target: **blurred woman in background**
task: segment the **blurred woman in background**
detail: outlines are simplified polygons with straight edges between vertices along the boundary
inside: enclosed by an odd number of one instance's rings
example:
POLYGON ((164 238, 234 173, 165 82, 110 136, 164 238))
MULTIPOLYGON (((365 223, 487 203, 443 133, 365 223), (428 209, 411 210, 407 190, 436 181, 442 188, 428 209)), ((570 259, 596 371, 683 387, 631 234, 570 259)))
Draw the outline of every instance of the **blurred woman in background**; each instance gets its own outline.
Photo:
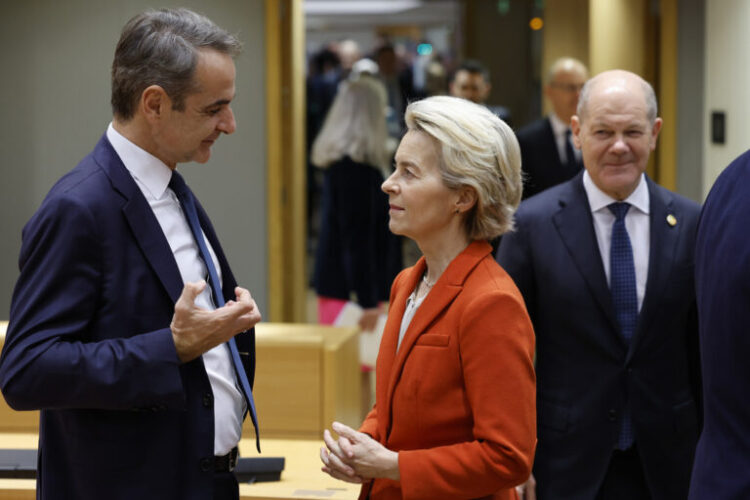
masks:
POLYGON ((379 303, 388 299, 390 285, 401 266, 399 243, 388 230, 388 210, 387 197, 380 189, 383 180, 389 173, 390 155, 388 151, 385 112, 387 103, 385 89, 379 81, 367 73, 354 74, 354 79, 342 82, 322 128, 312 147, 311 156, 312 163, 325 170, 321 203, 320 235, 316 252, 313 282, 318 298, 319 324, 333 324, 348 301, 353 299, 365 310, 359 325, 367 331, 374 327, 379 311, 379 303))

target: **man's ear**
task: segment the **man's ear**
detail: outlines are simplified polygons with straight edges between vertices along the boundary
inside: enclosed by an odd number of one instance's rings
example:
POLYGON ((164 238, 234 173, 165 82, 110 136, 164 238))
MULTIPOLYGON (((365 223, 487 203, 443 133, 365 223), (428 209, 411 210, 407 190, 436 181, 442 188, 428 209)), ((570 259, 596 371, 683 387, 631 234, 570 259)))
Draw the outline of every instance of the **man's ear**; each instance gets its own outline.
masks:
POLYGON ((570 123, 571 131, 573 138, 573 142, 576 148, 580 150, 581 148, 580 131, 581 133, 581 123, 579 117, 576 115, 572 115, 570 123))
POLYGON ((658 136, 663 124, 662 118, 657 117, 654 122, 651 132, 650 150, 655 150, 658 136))
POLYGON ((486 101, 491 91, 492 87, 491 83, 485 82, 485 85, 484 90, 482 93, 482 102, 486 101))
POLYGON ((158 85, 151 85, 142 91, 139 107, 141 112, 146 119, 150 121, 157 120, 161 117, 168 106, 171 107, 171 101, 162 87, 158 85))
POLYGON ((474 188, 469 186, 464 186, 459 189, 457 201, 455 203, 455 208, 457 212, 463 213, 469 211, 477 202, 478 197, 476 192, 474 188))

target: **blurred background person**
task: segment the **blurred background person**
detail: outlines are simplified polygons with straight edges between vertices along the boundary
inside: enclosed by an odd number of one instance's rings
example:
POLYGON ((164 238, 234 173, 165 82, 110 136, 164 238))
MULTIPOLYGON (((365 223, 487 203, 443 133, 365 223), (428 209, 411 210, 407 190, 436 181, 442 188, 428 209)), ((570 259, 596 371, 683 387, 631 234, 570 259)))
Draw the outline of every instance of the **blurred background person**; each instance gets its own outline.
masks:
POLYGON ((311 57, 308 66, 308 75, 306 81, 306 106, 307 170, 306 180, 307 196, 307 239, 308 251, 313 251, 319 230, 319 220, 317 209, 320 203, 320 193, 322 181, 322 173, 310 162, 310 153, 313 141, 318 135, 337 92, 338 86, 342 78, 342 64, 337 52, 330 47, 337 47, 332 43, 317 52, 311 57))
POLYGON ((341 75, 342 79, 347 78, 352 70, 354 64, 362 58, 362 54, 359 45, 356 41, 349 39, 344 39, 332 45, 332 49, 335 51, 339 58, 341 66, 341 75))
POLYGON ((511 114, 509 108, 502 106, 490 106, 486 104, 488 98, 492 87, 489 72, 480 62, 472 60, 466 60, 459 66, 453 74, 449 85, 450 95, 467 99, 475 103, 485 105, 494 113, 510 125, 511 114))
POLYGON ((403 135, 405 125, 403 120, 404 112, 410 100, 416 96, 413 84, 413 76, 411 68, 406 65, 404 61, 400 60, 393 45, 386 43, 377 48, 374 53, 374 60, 377 64, 379 69, 379 77, 386 89, 388 110, 386 116, 389 135, 398 139, 403 135))
POLYGON ((396 171, 382 184, 390 204, 390 230, 416 240, 425 257, 398 275, 392 287, 390 308, 376 368, 376 404, 358 432, 338 422, 332 424, 340 439, 334 440, 326 429, 321 453, 324 472, 348 482, 365 482, 360 498, 381 499, 417 498, 516 498, 514 487, 524 481, 530 473, 536 443, 534 352, 534 334, 522 297, 507 273, 494 261, 488 240, 512 229, 514 212, 521 198, 520 150, 512 130, 486 108, 455 97, 438 96, 411 103, 406 112, 407 131, 396 154, 396 171))
POLYGON ((364 309, 361 325, 364 330, 371 330, 377 318, 379 301, 387 301, 390 283, 401 268, 399 243, 388 230, 387 197, 379 188, 389 171, 390 156, 386 146, 387 137, 385 117, 386 101, 385 89, 377 79, 362 72, 356 79, 342 82, 322 129, 312 147, 311 162, 325 171, 321 200, 321 227, 315 258, 313 284, 318 296, 318 314, 320 324, 333 324, 348 301, 352 299, 364 309))
POLYGON ((582 62, 572 58, 560 58, 552 64, 547 75, 544 91, 552 109, 548 116, 531 123, 520 129, 517 133, 522 155, 522 166, 525 174, 524 191, 523 195, 524 199, 572 178, 582 170, 583 166, 580 151, 574 147, 570 125, 570 119, 575 114, 581 88, 588 78, 588 70, 582 62))

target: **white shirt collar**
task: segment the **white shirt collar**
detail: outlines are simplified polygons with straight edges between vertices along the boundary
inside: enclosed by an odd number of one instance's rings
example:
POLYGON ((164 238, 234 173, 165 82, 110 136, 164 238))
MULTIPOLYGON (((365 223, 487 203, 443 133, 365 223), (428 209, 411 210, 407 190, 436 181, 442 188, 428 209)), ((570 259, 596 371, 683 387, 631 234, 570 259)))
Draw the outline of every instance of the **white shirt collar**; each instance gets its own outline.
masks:
POLYGON ((155 199, 160 199, 164 194, 172 175, 172 170, 163 162, 123 136, 110 123, 106 133, 108 139, 114 149, 131 175, 141 183, 155 199))
MULTIPOLYGON (((618 201, 602 191, 595 185, 588 172, 584 170, 583 179, 583 183, 592 213, 604 209, 609 205, 618 201)), ((650 210, 650 201, 647 183, 645 181, 645 175, 641 174, 638 185, 635 189, 624 201, 637 209, 644 214, 649 214, 650 210)))
POLYGON ((553 132, 556 136, 560 136, 560 135, 564 136, 567 129, 571 127, 569 123, 565 123, 552 111, 548 116, 553 132))

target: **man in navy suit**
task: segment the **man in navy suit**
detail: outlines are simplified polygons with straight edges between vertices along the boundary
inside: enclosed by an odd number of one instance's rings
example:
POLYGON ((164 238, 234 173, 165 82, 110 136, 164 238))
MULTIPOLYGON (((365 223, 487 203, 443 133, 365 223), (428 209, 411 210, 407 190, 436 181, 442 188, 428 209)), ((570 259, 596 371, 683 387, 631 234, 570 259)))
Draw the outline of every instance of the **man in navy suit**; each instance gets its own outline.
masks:
POLYGON ((548 116, 533 122, 520 129, 517 133, 522 155, 522 168, 525 176, 523 197, 524 199, 574 177, 582 168, 580 152, 573 147, 572 132, 570 126, 570 118, 575 114, 580 90, 588 77, 588 71, 581 61, 571 58, 562 58, 555 61, 549 69, 544 89, 544 93, 553 109, 548 116))
POLYGON ((449 85, 450 95, 463 98, 471 101, 475 103, 484 105, 505 122, 510 125, 511 116, 510 109, 504 106, 489 106, 485 104, 489 97, 492 87, 489 71, 480 62, 472 60, 467 60, 460 64, 452 76, 449 85))
POLYGON ((748 382, 750 378, 750 337, 747 332, 750 321, 750 285, 748 222, 750 203, 748 188, 750 184, 750 152, 745 152, 731 163, 717 179, 705 202, 698 226, 695 269, 704 390, 704 427, 697 447, 689 498, 693 500, 711 499, 722 500, 750 498, 750 406, 748 402, 748 382))
POLYGON ((602 73, 585 84, 572 125, 576 144, 582 151, 585 171, 568 181, 522 202, 516 216, 517 230, 502 237, 497 260, 510 273, 523 295, 537 334, 537 394, 538 444, 533 474, 526 486, 529 499, 536 479, 536 499, 686 499, 694 451, 699 431, 699 375, 693 273, 693 251, 699 205, 654 184, 644 173, 650 153, 655 147, 662 120, 658 118, 654 92, 649 84, 633 73, 615 70, 602 73))
POLYGON ((23 231, 20 266, 0 368, 0 386, 9 405, 18 410, 41 409, 37 494, 41 499, 238 499, 238 485, 232 473, 244 416, 249 412, 255 421, 251 391, 254 369, 254 326, 261 318, 249 291, 237 286, 211 223, 174 168, 183 161, 208 162, 214 141, 236 129, 230 104, 235 94, 235 66, 232 58, 240 51, 239 41, 204 17, 185 9, 146 11, 127 22, 116 49, 112 70, 113 121, 92 152, 54 185, 23 231))

